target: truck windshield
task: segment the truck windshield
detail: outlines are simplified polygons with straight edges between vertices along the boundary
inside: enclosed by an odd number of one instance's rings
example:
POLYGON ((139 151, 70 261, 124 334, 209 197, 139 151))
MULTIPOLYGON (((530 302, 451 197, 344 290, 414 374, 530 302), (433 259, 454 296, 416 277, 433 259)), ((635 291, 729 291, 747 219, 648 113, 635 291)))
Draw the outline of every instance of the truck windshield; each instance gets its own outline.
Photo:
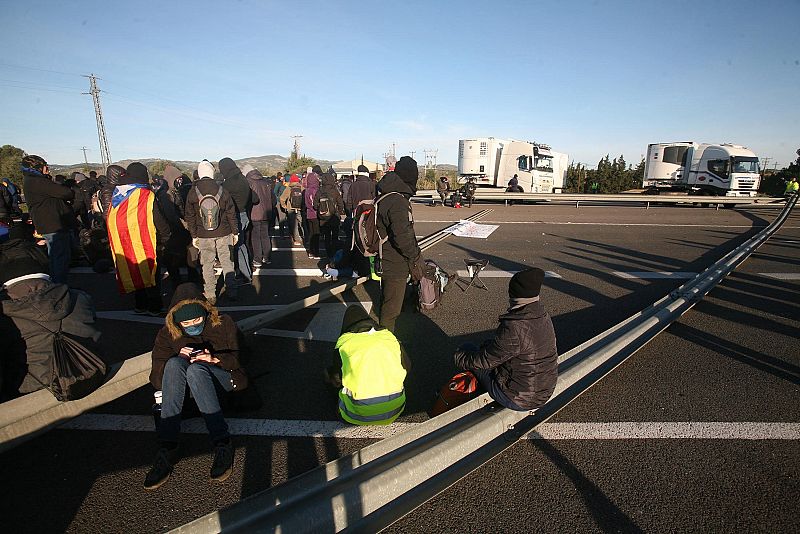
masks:
POLYGON ((758 158, 746 157, 733 157, 733 168, 732 172, 737 173, 758 173, 759 171, 758 158))
POLYGON ((553 159, 548 157, 538 157, 536 160, 536 170, 541 171, 548 172, 552 172, 553 168, 553 159))

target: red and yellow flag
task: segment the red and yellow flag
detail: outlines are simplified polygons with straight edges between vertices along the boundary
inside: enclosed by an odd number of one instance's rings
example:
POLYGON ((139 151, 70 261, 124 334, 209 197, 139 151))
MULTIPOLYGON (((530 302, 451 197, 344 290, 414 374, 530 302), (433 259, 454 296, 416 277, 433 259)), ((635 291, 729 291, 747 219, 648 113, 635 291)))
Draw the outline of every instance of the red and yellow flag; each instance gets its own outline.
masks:
POLYGON ((112 205, 108 217, 107 228, 115 265, 117 282, 120 293, 130 293, 136 290, 156 286, 156 232, 153 219, 155 195, 151 190, 145 187, 136 187, 116 206, 112 205))

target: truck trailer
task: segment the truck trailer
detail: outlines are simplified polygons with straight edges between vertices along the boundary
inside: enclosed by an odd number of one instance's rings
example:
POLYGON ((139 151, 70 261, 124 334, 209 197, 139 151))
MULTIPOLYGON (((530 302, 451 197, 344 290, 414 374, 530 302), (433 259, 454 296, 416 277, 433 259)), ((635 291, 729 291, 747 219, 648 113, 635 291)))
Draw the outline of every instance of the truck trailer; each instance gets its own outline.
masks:
POLYGON ((713 196, 727 196, 756 197, 760 182, 759 159, 752 151, 742 145, 687 142, 675 142, 671 143, 655 143, 648 146, 643 187, 654 192, 666 190, 687 192, 692 195, 713 196))
POLYGON ((459 140, 458 174, 461 181, 472 181, 482 187, 506 187, 513 176, 517 175, 519 185, 525 192, 542 193, 550 193, 559 192, 564 188, 569 155, 553 151, 548 145, 527 141, 489 137, 480 138, 459 140))

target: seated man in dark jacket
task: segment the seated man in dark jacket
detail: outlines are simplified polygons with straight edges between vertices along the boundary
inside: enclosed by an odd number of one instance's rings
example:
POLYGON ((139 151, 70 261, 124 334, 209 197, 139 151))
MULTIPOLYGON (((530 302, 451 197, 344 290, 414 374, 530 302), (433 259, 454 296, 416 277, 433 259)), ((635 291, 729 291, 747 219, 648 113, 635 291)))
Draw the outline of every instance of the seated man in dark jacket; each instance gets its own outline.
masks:
POLYGON ((533 410, 543 405, 551 396, 555 388, 557 377, 557 354, 555 334, 551 319, 539 300, 540 288, 545 275, 541 269, 533 268, 514 274, 509 285, 510 306, 507 313, 499 318, 500 322, 493 339, 487 340, 479 347, 464 345, 457 350, 454 357, 458 367, 472 372, 494 400, 509 409, 520 411, 533 410))
POLYGON ((210 476, 210 481, 221 482, 227 479, 232 472, 234 452, 227 425, 223 416, 218 395, 219 391, 239 391, 247 388, 247 377, 239 361, 240 333, 231 316, 223 315, 203 297, 200 287, 190 282, 179 286, 173 297, 172 305, 165 320, 165 325, 158 333, 152 352, 152 366, 150 381, 155 389, 162 392, 161 417, 157 429, 160 448, 153 466, 147 475, 144 484, 145 489, 154 489, 166 482, 176 461, 182 411, 187 385, 199 408, 215 448, 210 476))

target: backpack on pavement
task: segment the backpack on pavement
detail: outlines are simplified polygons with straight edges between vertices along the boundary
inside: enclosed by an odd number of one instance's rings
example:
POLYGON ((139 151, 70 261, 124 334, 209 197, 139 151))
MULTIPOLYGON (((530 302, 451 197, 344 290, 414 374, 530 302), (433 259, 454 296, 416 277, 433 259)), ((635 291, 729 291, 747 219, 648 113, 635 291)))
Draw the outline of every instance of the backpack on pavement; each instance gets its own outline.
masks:
POLYGON ((220 206, 219 202, 222 195, 222 187, 219 187, 215 195, 203 195, 198 188, 195 189, 199 202, 199 207, 201 222, 201 226, 207 231, 212 231, 217 229, 220 224, 220 206))
POLYGON ((53 332, 53 356, 49 363, 49 375, 42 384, 47 389, 61 402, 82 399, 97 389, 104 383, 107 367, 100 357, 83 345, 65 334, 60 330, 53 332))
POLYGON ((418 296, 418 309, 423 312, 433 310, 440 304, 444 293, 448 285, 455 275, 451 275, 446 272, 433 260, 425 260, 425 271, 424 275, 419 281, 417 290, 418 296))

